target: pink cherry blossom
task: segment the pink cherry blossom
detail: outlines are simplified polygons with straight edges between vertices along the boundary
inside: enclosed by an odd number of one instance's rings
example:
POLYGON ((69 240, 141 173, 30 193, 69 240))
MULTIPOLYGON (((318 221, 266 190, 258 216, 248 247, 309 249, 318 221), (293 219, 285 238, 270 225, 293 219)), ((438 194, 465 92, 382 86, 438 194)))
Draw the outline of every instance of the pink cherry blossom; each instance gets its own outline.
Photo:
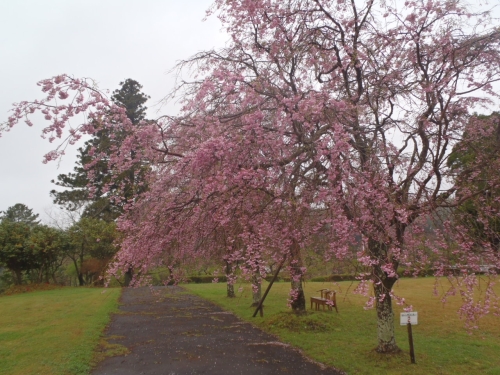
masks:
POLYGON ((349 260, 358 266, 357 293, 372 294, 366 306, 378 309, 378 351, 386 353, 398 350, 394 336, 392 300, 405 306, 405 300, 392 292, 400 268, 413 277, 431 267, 437 276, 448 277, 451 285, 441 300, 457 293, 464 303, 459 312, 471 329, 485 313, 498 311, 498 300, 493 291, 494 277, 500 266, 498 245, 465 229, 467 218, 457 219, 460 206, 472 202, 481 209, 476 218, 487 236, 497 235, 490 219, 499 216, 500 198, 491 196, 500 186, 499 173, 482 173, 485 167, 500 171, 500 158, 476 157, 465 167, 453 166, 451 155, 498 136, 497 118, 473 116, 474 111, 492 112, 499 95, 491 85, 500 79, 500 31, 485 24, 486 15, 470 13, 461 1, 435 0, 408 0, 406 8, 398 12, 387 2, 357 2, 310 0, 285 1, 271 0, 237 1, 216 0, 208 14, 216 14, 232 38, 223 50, 202 52, 179 64, 179 70, 195 68, 193 81, 183 82, 174 93, 182 93, 182 113, 132 128, 123 110, 110 102, 91 80, 61 75, 39 83, 46 97, 39 101, 17 103, 3 129, 10 128, 41 110, 48 122, 42 134, 62 140, 60 147, 46 154, 46 162, 60 157, 65 146, 84 134, 92 134, 102 127, 131 131, 121 150, 113 149, 110 155, 93 154, 94 161, 86 165, 90 175, 99 158, 107 158, 116 177, 138 162, 142 168, 148 190, 138 192, 130 201, 117 194, 128 210, 118 223, 125 236, 109 274, 119 275, 133 266, 135 285, 148 281, 148 271, 159 266, 168 266, 176 280, 182 278, 182 267, 206 259, 219 259, 228 265, 228 278, 234 283, 234 265, 239 264, 244 277, 265 276, 265 264, 288 262, 286 269, 293 281, 288 302, 294 310, 304 306, 302 281, 307 272, 301 255, 314 249, 319 242, 329 244, 321 251, 329 262, 349 260), (477 297, 478 275, 485 264, 491 266, 484 276, 489 286, 477 297), (88 115, 66 138, 68 122, 80 113, 88 115))

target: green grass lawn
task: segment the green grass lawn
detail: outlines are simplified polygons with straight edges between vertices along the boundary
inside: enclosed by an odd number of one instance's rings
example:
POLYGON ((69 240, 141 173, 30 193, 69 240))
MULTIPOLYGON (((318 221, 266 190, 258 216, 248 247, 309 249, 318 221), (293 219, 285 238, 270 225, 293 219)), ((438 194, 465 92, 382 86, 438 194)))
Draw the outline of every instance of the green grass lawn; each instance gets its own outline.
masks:
POLYGON ((464 328, 464 322, 459 319, 456 312, 461 300, 457 297, 445 305, 432 293, 435 279, 431 278, 401 279, 396 286, 395 291, 398 295, 404 296, 419 314, 419 324, 413 328, 416 364, 410 365, 408 337, 406 326, 399 326, 399 314, 403 310, 398 306, 394 306, 396 315, 396 340, 403 352, 397 355, 381 355, 375 352, 376 343, 376 311, 362 309, 367 298, 350 293, 354 287, 353 282, 329 283, 307 283, 305 287, 306 298, 317 295, 316 291, 322 288, 337 289, 338 314, 334 312, 310 312, 305 316, 297 317, 286 308, 286 301, 289 289, 289 283, 275 283, 265 302, 264 317, 251 318, 254 308, 250 308, 251 300, 251 287, 247 284, 235 285, 235 289, 243 288, 233 300, 225 297, 226 289, 225 284, 194 284, 184 285, 185 288, 215 303, 268 332, 274 334, 284 341, 302 349, 309 357, 352 374, 444 374, 457 375, 484 374, 489 375, 500 374, 500 318, 496 316, 489 316, 481 320, 480 329, 469 335, 464 328))
POLYGON ((6 375, 51 374, 87 374, 90 370, 91 362, 101 334, 110 319, 110 313, 117 310, 120 289, 82 288, 65 287, 53 290, 11 295, 0 297, 0 373, 6 375))

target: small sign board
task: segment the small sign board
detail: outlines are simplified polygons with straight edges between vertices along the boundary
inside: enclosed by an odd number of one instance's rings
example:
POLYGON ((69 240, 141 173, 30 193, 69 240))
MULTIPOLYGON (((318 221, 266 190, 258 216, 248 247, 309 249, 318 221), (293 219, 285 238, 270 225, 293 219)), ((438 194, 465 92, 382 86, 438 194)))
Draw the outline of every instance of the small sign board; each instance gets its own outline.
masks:
POLYGON ((406 312, 404 313, 400 313, 400 325, 406 325, 409 323, 412 325, 417 325, 418 323, 418 312, 406 312))

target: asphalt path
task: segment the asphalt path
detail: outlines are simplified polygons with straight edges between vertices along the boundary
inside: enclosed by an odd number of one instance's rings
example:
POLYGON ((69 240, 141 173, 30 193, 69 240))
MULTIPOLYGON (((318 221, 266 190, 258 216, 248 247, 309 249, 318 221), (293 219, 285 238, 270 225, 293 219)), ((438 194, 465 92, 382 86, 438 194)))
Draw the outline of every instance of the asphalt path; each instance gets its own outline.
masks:
POLYGON ((209 302, 187 292, 179 287, 155 287, 153 292, 148 288, 127 288, 123 290, 119 313, 113 315, 111 322, 105 334, 108 343, 121 345, 129 349, 129 353, 121 356, 109 357, 99 363, 92 373, 94 375, 136 375, 140 374, 177 375, 191 374, 224 375, 234 374, 255 375, 265 374, 324 375, 341 375, 341 372, 308 359, 297 350, 278 341, 276 337, 266 333, 209 302))

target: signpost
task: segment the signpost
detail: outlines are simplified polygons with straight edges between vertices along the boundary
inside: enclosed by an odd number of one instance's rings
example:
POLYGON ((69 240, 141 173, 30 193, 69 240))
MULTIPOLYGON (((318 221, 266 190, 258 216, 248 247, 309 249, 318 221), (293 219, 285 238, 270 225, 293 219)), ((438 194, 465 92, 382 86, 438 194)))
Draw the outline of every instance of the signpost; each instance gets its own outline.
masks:
POLYGON ((409 323, 413 325, 417 325, 418 323, 418 312, 406 312, 400 314, 400 325, 406 325, 409 323))
POLYGON ((400 325, 406 325, 408 330, 409 343, 410 349, 410 353, 411 363, 415 365, 415 358, 413 342, 412 331, 412 325, 417 325, 418 323, 418 312, 408 312, 404 313, 400 313, 400 325))

